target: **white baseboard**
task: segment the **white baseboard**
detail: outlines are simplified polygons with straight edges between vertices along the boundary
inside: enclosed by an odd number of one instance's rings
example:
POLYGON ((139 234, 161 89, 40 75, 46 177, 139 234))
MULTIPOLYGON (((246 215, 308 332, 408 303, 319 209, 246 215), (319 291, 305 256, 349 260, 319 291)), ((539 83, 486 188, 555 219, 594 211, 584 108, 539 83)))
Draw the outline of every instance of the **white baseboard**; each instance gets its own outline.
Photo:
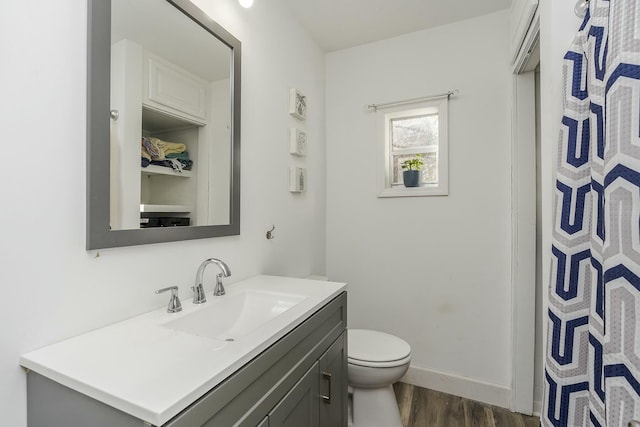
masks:
POLYGON ((493 384, 469 378, 447 373, 439 372, 416 366, 410 366, 407 372, 400 380, 402 382, 454 395, 473 400, 509 409, 511 400, 511 389, 505 386, 493 384))
POLYGON ((533 405, 533 414, 534 416, 541 417, 542 405, 542 401, 540 400, 534 400, 533 405))

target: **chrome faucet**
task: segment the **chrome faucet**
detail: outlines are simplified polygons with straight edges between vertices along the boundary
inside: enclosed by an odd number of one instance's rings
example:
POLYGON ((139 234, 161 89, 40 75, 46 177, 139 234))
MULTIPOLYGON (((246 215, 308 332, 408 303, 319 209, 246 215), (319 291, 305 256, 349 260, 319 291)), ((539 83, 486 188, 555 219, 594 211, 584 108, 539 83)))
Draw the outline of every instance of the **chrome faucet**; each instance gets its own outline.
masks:
POLYGON ((215 258, 209 258, 202 262, 197 271, 194 288, 193 289, 194 293, 193 304, 200 304, 206 302, 206 299, 203 284, 203 276, 206 266, 212 263, 217 265, 221 272, 216 277, 216 286, 214 290, 214 296, 221 296, 225 294, 225 290, 221 278, 231 276, 230 270, 227 264, 220 260, 215 258))

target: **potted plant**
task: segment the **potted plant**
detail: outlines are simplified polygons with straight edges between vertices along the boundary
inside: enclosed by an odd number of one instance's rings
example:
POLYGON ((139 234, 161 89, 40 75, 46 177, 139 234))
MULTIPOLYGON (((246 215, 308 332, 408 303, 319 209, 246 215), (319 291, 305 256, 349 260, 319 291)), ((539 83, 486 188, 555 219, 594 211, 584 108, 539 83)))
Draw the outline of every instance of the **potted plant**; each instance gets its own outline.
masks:
POLYGON ((405 187, 419 187, 421 184, 421 176, 422 172, 421 170, 424 163, 422 154, 416 154, 413 158, 405 160, 401 165, 403 170, 403 180, 405 187))

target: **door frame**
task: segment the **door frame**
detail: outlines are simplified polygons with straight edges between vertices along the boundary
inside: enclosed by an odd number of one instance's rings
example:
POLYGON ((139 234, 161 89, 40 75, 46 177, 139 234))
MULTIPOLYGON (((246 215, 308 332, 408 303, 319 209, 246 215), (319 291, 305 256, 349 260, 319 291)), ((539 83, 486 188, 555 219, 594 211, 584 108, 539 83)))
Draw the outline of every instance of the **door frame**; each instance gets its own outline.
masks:
POLYGON ((535 56, 539 43, 540 25, 539 14, 536 13, 514 63, 512 83, 513 93, 512 116, 512 143, 511 147, 512 175, 511 197, 512 241, 511 274, 512 286, 512 390, 510 410, 529 415, 533 413, 534 386, 536 267, 536 94, 535 63, 540 61, 535 56))

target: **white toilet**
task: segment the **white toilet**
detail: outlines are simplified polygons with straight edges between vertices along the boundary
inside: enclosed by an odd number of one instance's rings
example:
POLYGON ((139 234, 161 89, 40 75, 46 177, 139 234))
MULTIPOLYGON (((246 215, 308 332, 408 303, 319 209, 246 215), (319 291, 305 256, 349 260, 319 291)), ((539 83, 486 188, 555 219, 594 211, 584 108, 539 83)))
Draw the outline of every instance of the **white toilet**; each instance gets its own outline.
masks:
POLYGON ((348 329, 348 366, 347 370, 350 394, 349 411, 349 427, 402 427, 399 411, 392 385, 404 375, 408 369, 411 356, 411 349, 408 343, 398 337, 381 332, 361 329, 348 329))

